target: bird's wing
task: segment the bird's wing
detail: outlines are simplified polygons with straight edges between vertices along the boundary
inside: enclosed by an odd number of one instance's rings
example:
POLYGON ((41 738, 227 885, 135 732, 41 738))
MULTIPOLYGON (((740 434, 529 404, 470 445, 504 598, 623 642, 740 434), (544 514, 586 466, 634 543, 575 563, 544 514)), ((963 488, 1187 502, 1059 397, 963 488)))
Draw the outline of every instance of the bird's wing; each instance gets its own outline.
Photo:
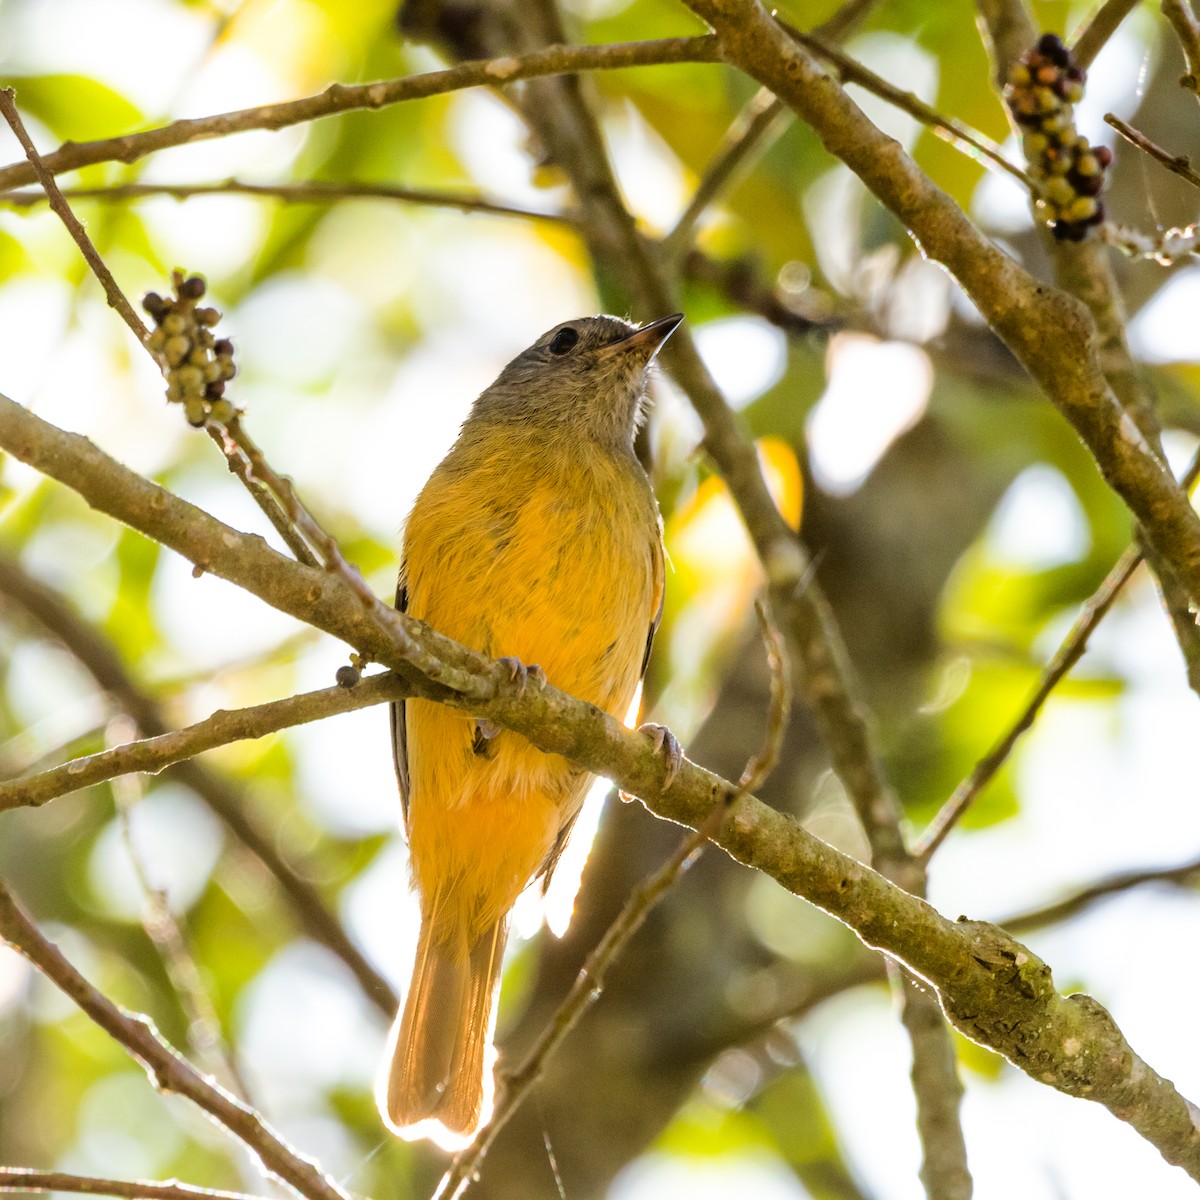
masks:
MULTIPOLYGON (((401 700, 392 703, 390 708, 393 757, 406 829, 408 818, 409 778, 405 713, 405 702, 401 700)), ((403 612, 407 610, 408 596, 402 575, 397 587, 395 606, 398 611, 403 612)))
POLYGON ((650 623, 643 657, 639 672, 639 680, 644 679, 651 653, 654 639, 662 619, 665 597, 665 570, 663 545, 660 538, 652 542, 653 579, 654 613, 650 623))
MULTIPOLYGON (((651 541, 651 551, 653 578, 652 602, 653 614, 649 625, 644 653, 639 672, 639 680, 643 679, 649 660, 655 635, 661 622, 665 596, 665 569, 664 554, 660 532, 659 536, 651 541)), ((581 805, 576 805, 573 810, 565 813, 563 822, 558 831, 554 845, 541 868, 543 894, 549 888, 553 872, 568 842, 581 809, 581 805)))

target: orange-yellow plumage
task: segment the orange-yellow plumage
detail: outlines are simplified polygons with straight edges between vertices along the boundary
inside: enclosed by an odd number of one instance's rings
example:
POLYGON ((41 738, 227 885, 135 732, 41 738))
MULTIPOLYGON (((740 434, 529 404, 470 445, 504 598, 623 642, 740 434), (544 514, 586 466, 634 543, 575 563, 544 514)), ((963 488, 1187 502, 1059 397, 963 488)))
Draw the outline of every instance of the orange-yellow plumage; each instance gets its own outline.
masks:
MULTIPOLYGON (((406 525, 401 588, 407 612, 449 636, 489 655, 540 666, 550 683, 623 719, 637 688, 664 590, 660 524, 652 491, 632 449, 646 365, 677 319, 638 332, 613 318, 595 318, 553 330, 513 363, 476 405, 456 444, 422 491, 406 525), (571 361, 558 362, 554 336, 571 329, 571 361)), ((392 1069, 379 1099, 386 1121, 405 1136, 433 1136, 447 1146, 470 1138, 490 1107, 490 1048, 496 992, 509 912, 528 883, 553 867, 592 778, 560 756, 544 754, 515 733, 494 729, 445 706, 414 700, 403 705, 397 716, 397 763, 404 795, 413 883, 421 898, 422 928, 410 994, 393 1034, 392 1069)))

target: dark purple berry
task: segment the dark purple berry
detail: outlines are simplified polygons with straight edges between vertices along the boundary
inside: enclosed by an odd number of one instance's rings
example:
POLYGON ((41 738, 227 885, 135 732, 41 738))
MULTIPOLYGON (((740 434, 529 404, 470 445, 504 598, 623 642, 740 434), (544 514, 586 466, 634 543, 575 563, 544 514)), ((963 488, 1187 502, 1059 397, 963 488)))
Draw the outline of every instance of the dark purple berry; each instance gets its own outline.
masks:
POLYGON ((1053 33, 1047 33, 1042 35, 1037 44, 1038 52, 1058 66, 1064 68, 1068 67, 1070 63, 1070 55, 1060 37, 1053 33))

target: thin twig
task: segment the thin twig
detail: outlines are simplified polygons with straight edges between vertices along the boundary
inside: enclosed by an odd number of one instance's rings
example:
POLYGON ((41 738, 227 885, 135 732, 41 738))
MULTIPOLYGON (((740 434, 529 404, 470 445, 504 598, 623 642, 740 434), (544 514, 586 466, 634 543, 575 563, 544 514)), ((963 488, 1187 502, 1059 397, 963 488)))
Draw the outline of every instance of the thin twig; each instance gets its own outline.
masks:
POLYGON ((222 428, 212 423, 207 423, 206 431, 222 453, 230 471, 245 487, 298 561, 314 568, 319 565, 315 555, 273 495, 253 474, 248 459, 230 439, 225 436, 222 428))
POLYGON ((871 9, 878 4, 880 0, 848 0, 814 31, 828 41, 839 41, 844 38, 869 15, 871 9))
POLYGON ((547 1061, 603 989, 608 968, 655 908, 717 832, 728 808, 722 802, 699 828, 686 836, 665 863, 634 889, 618 915, 583 964, 572 987, 516 1071, 503 1078, 494 1114, 472 1144, 457 1156, 438 1185, 432 1200, 457 1200, 476 1178, 478 1169, 496 1137, 540 1078, 547 1061))
POLYGON ((761 89, 735 118, 682 214, 660 243, 665 262, 672 263, 685 253, 696 226, 708 208, 752 168, 757 158, 766 151, 773 136, 782 131, 787 107, 767 89, 761 89))
MULTIPOLYGON (((377 110, 394 104, 482 86, 497 87, 523 80, 566 73, 680 63, 719 61, 716 38, 709 35, 624 43, 582 46, 554 45, 526 55, 467 62, 448 69, 358 85, 335 84, 318 94, 285 102, 197 118, 182 119, 155 129, 89 142, 69 143, 43 158, 45 167, 55 174, 102 162, 117 161, 129 164, 159 150, 251 130, 276 130, 355 110, 377 110)), ((37 177, 28 162, 0 167, 0 191, 30 183, 37 177)))
MULTIPOLYGON (((155 880, 135 837, 133 823, 135 810, 145 796, 141 780, 127 775, 113 780, 113 794, 123 842, 144 900, 141 915, 142 927, 155 948, 187 1023, 187 1049, 196 1055, 202 1066, 224 1074, 224 1084, 249 1105, 253 1106, 242 1071, 223 1035, 221 1023, 185 935, 170 905, 166 889, 155 880)), ((108 740, 132 740, 137 734, 136 724, 126 715, 119 715, 109 723, 108 740)))
MULTIPOLYGON (((239 413, 217 428, 243 452, 249 463, 249 473, 233 472, 246 484, 254 498, 263 506, 263 493, 251 485, 251 475, 269 488, 300 536, 316 550, 325 568, 342 576, 358 594, 366 607, 380 624, 391 629, 392 637, 400 644, 412 665, 427 677, 456 690, 464 689, 464 694, 475 695, 486 685, 476 676, 445 664, 410 635, 404 619, 394 620, 396 614, 372 592, 356 568, 345 560, 334 538, 327 534, 301 501, 289 478, 275 473, 242 424, 239 413)), ((158 359, 147 343, 148 334, 74 216, 25 131, 15 107, 11 89, 0 89, 0 109, 22 142, 56 212, 71 231, 92 270, 102 282, 111 304, 122 316, 157 363, 158 359)), ((274 514, 264 505, 276 529, 282 527, 274 514)))
POLYGON ((1087 69, 1127 16, 1141 0, 1105 0, 1073 42, 1071 49, 1076 63, 1083 70, 1087 69))
POLYGON ((144 345, 150 332, 127 300, 81 224, 60 191, 51 172, 29 136, 15 103, 15 94, 13 88, 0 88, 0 111, 20 142, 53 210, 60 218, 102 286, 108 303, 122 318, 138 340, 144 345))
POLYGON ((970 128, 955 118, 944 115, 912 93, 895 86, 816 34, 803 32, 782 19, 777 19, 779 26, 796 42, 836 68, 843 81, 855 84, 905 112, 947 141, 967 146, 1017 180, 1033 194, 1037 188, 1026 172, 1005 157, 999 145, 981 133, 970 128))
MULTIPOLYGON (((203 763, 190 758, 171 768, 176 777, 204 801, 230 831, 275 879, 298 927, 342 961, 360 985, 366 998, 390 1020, 398 1002, 392 987, 359 950, 310 878, 315 872, 307 864, 298 871, 283 853, 276 828, 266 828, 248 803, 244 789, 203 763)), ((85 622, 56 591, 30 576, 16 560, 0 552, 0 595, 16 604, 63 645, 121 710, 129 714, 143 733, 152 736, 172 734, 160 705, 138 685, 110 641, 85 622)))
POLYGON ((252 1110, 205 1076, 163 1040, 148 1018, 122 1009, 88 982, 41 932, 0 883, 0 936, 34 965, 97 1024, 143 1065, 155 1087, 161 1092, 186 1097, 256 1153, 265 1169, 310 1200, 351 1200, 347 1193, 310 1161, 292 1148, 252 1110))
POLYGON ((353 688, 335 686, 237 710, 220 712, 184 728, 106 749, 22 779, 0 783, 0 811, 27 806, 40 806, 55 798, 101 782, 137 772, 155 773, 206 751, 235 741, 259 738, 290 727, 405 697, 408 690, 399 678, 389 673, 366 678, 353 688))
POLYGON ((1058 901, 999 920, 995 922, 1015 935, 1022 935, 1074 917, 1100 901, 1149 884, 1165 884, 1178 887, 1193 886, 1200 878, 1200 857, 1196 857, 1176 866, 1138 869, 1119 873, 1090 885, 1058 901))
MULTIPOLYGON (((163 196, 181 200, 194 197, 236 195, 274 199, 291 204, 327 204, 356 199, 379 199, 424 206, 458 209, 463 212, 511 217, 569 225, 574 222, 569 214, 531 209, 458 192, 412 188, 361 181, 336 182, 312 180, 300 183, 272 184, 250 183, 232 178, 223 181, 191 184, 133 183, 100 187, 76 187, 60 189, 66 198, 118 202, 163 196)), ((38 191, 0 191, 0 204, 21 208, 34 207, 46 201, 45 193, 38 191)))
POLYGON ((370 588, 356 567, 345 559, 336 540, 326 532, 300 499, 291 479, 275 472, 242 423, 240 413, 221 427, 225 436, 247 456, 252 476, 266 485, 279 501, 291 522, 313 549, 324 569, 340 576, 354 591, 368 612, 399 644, 407 661, 427 678, 466 695, 483 698, 492 690, 479 677, 443 661, 409 634, 403 615, 381 601, 370 588))
POLYGON ((774 770, 781 756, 792 706, 792 668, 784 637, 775 623, 764 600, 758 599, 755 603, 755 610, 766 652, 770 680, 768 716, 762 747, 748 760, 738 781, 738 793, 749 794, 757 791, 774 770))
POLYGON ((1141 548, 1130 546, 1110 571, 1100 587, 1084 605, 1079 617, 1045 669, 1037 685, 1019 714, 954 791, 914 844, 913 851, 923 862, 928 862, 961 817, 1008 759, 1019 739, 1032 726, 1046 701, 1057 685, 1083 655, 1091 635, 1112 606, 1125 584, 1144 560, 1141 548))
MULTIPOLYGON (((964 780, 957 787, 914 844, 913 853, 926 864, 961 817, 1008 759, 1021 736, 1031 728, 1045 703, 1058 684, 1081 658, 1094 631, 1113 606, 1122 589, 1144 559, 1144 551, 1138 543, 1129 546, 1082 609, 1071 629, 1045 668, 1037 685, 1021 711, 964 780)), ((1200 476, 1200 455, 1199 451, 1181 479, 1181 486, 1189 491, 1200 476)))
MULTIPOLYGON (((1163 1156, 1200 1180, 1200 1130, 1193 1105, 1135 1052, 1111 1016, 1087 996, 1058 994, 1049 965, 997 927, 979 921, 954 921, 804 830, 794 819, 748 796, 738 803, 715 837, 727 853, 840 919, 867 943, 899 959, 938 989, 945 1013, 971 1038, 992 1048, 1044 1085, 1102 1104, 1159 1149, 1163 1156), (1080 1053, 1067 1059, 1062 1050, 1066 1037, 1079 1039, 1080 1053)), ((324 576, 223 523, 115 462, 87 439, 60 430, 0 394, 0 448, 79 493, 96 509, 126 523, 268 602, 401 671, 407 667, 393 644, 364 614, 360 601, 341 579, 324 576)), ((414 694, 499 722, 547 753, 559 753, 641 799, 658 816, 695 828, 706 820, 719 800, 737 786, 685 760, 666 790, 666 765, 649 738, 630 732, 605 713, 548 685, 519 694, 515 684, 502 682, 503 666, 429 629, 414 625, 414 630, 444 657, 460 663, 495 685, 495 699, 475 702, 413 674, 414 694)))
POLYGON ((1200 188, 1200 174, 1192 168, 1189 155, 1174 155, 1157 144, 1140 131, 1112 113, 1107 113, 1103 119, 1129 142, 1153 158, 1170 171, 1187 181, 1192 186, 1200 188))
POLYGON ((1184 55, 1188 71, 1180 80, 1180 85, 1200 98, 1200 23, 1196 19, 1189 0, 1161 0, 1161 11, 1173 28, 1184 55))
MULTIPOLYGON (((78 246, 86 262, 102 285, 109 305, 116 310, 156 363, 161 366, 161 359, 148 345, 149 331, 136 313, 70 207, 32 142, 16 108, 13 89, 0 89, 0 110, 20 141, 41 183, 51 207, 59 217, 78 246)), ((299 559, 312 565, 312 555, 306 556, 300 539, 296 538, 270 498, 246 476, 241 474, 231 460, 230 468, 243 481, 253 497, 299 559)))
POLYGON ((493 1117, 471 1145, 458 1155, 439 1185, 434 1200, 457 1200, 476 1178, 479 1167, 501 1128, 506 1124, 544 1071, 546 1062, 588 1008, 600 996, 608 970, 652 911, 664 898, 717 833, 725 816, 738 801, 753 791, 770 775, 779 760, 791 705, 791 675, 782 635, 770 620, 765 604, 758 600, 756 606, 770 674, 769 705, 762 746, 750 757, 734 790, 720 801, 701 825, 682 840, 670 857, 637 886, 586 960, 574 984, 516 1071, 504 1079, 493 1117))
POLYGON ((187 1184, 172 1180, 158 1182, 108 1179, 24 1168, 0 1166, 0 1191, 36 1192, 62 1192, 123 1198, 127 1200, 264 1200, 244 1193, 187 1184))
MULTIPOLYGON (((782 130, 784 123, 780 118, 787 112, 786 106, 768 89, 763 88, 753 97, 731 125, 690 202, 674 227, 662 240, 663 257, 668 262, 683 254, 689 235, 703 213, 719 194, 730 189, 737 180, 744 176, 782 130)), ((814 31, 816 35, 831 43, 841 41, 879 0, 848 0, 833 16, 814 31)))
POLYGON ((1195 255, 1200 245, 1200 222, 1184 227, 1173 227, 1147 234, 1130 226, 1106 222, 1102 229, 1102 235, 1106 243, 1119 250, 1128 257, 1149 260, 1164 266, 1173 265, 1184 257, 1195 255))

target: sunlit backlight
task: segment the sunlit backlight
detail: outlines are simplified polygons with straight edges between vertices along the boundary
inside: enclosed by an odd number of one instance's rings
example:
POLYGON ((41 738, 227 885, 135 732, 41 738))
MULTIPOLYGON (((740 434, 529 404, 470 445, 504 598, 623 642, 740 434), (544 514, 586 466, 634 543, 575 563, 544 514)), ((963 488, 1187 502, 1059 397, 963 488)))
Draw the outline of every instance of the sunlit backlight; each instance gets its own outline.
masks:
POLYGON ((634 104, 628 103, 613 112, 605 126, 614 167, 630 210, 655 234, 667 233, 690 198, 690 186, 685 171, 669 146, 645 120, 634 104))
POLYGON ((802 1188, 792 1171, 780 1160, 764 1151, 747 1150, 741 1153, 727 1153, 718 1158, 711 1155, 687 1156, 654 1152, 637 1159, 619 1174, 608 1194, 611 1200, 661 1200, 665 1197, 686 1197, 690 1200, 725 1200, 729 1197, 753 1197, 757 1200, 801 1200, 810 1194, 802 1188))
POLYGON ((761 319, 752 317, 732 317, 702 324, 695 332, 697 349, 729 403, 735 408, 741 408, 776 384, 782 376, 786 367, 786 337, 783 332, 761 319))
MULTIPOLYGON (((223 842, 222 828, 212 815, 189 791, 177 785, 160 784, 135 806, 129 817, 133 845, 152 887, 164 889, 171 909, 185 913, 201 896, 220 855, 223 842)), ((107 914, 126 920, 138 920, 148 900, 129 849, 129 842, 118 818, 109 822, 96 839, 88 862, 88 879, 93 892, 107 914)))
POLYGON ((834 495, 849 495, 859 488, 893 442, 917 422, 925 411, 934 378, 928 356, 919 348, 904 343, 884 342, 863 334, 837 334, 831 341, 828 353, 828 387, 810 414, 807 425, 811 465, 816 481, 834 495))
MULTIPOLYGON (((848 47, 855 59, 888 79, 903 79, 906 89, 928 103, 934 103, 937 98, 939 70, 937 56, 923 48, 913 39, 886 32, 873 32, 855 38, 848 47)), ((921 125, 897 105, 851 85, 850 90, 856 101, 873 123, 908 149, 912 148, 921 131, 921 125)))
POLYGON ((31 968, 26 960, 15 951, 5 947, 0 947, 0 1016, 4 1015, 9 1008, 13 1007, 23 994, 28 981, 31 968))
POLYGON ((1060 472, 1045 464, 1035 464, 1022 472, 1010 486, 994 512, 985 535, 984 545, 990 557, 1010 567, 1041 570, 1077 561, 1088 551, 1090 540, 1086 517, 1071 486, 1060 472))
MULTIPOLYGON (((567 845, 544 892, 540 879, 526 889, 513 911, 514 926, 520 937, 532 937, 542 923, 557 937, 564 936, 570 925, 582 878, 601 819, 605 801, 612 788, 611 781, 601 777, 596 779, 589 789, 567 845)), ((642 686, 640 681, 623 721, 627 728, 636 728, 641 710, 642 686)))
POLYGON ((1150 362, 1195 362, 1200 356, 1200 345, 1197 341, 1195 314, 1200 308, 1200 266, 1178 271, 1130 323, 1129 338, 1134 353, 1150 362))

